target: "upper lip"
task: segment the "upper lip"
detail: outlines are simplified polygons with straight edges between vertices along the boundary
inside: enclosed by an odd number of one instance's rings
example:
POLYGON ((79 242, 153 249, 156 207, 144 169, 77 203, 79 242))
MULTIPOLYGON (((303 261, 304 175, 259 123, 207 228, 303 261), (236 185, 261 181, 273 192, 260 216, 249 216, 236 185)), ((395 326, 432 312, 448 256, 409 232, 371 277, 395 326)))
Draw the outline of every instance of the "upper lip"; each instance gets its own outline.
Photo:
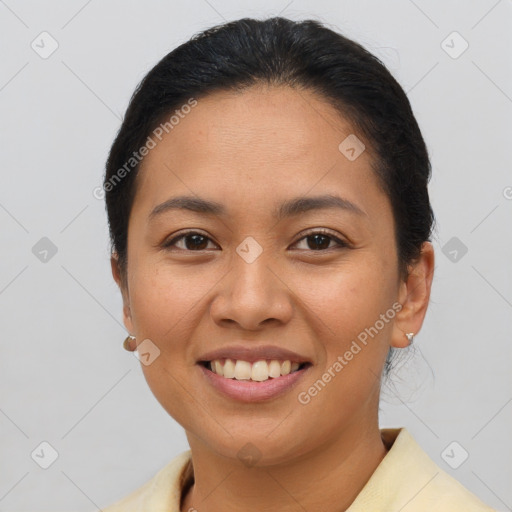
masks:
POLYGON ((234 345, 236 346, 225 347, 208 352, 199 357, 198 362, 210 361, 228 358, 234 360, 241 360, 253 363, 260 360, 279 360, 281 361, 288 360, 299 363, 311 362, 310 359, 290 350, 277 346, 267 345, 250 347, 241 345, 234 345))

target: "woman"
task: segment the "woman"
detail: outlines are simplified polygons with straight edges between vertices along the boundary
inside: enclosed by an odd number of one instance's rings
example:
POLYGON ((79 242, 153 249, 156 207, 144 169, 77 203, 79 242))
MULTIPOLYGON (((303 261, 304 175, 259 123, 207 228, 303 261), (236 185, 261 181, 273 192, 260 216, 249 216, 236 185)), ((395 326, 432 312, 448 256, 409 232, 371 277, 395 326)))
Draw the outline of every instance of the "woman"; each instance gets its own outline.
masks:
POLYGON ((147 382, 160 404, 186 431, 191 450, 179 455, 142 487, 106 511, 234 511, 243 510, 430 511, 477 511, 492 510, 432 462, 404 428, 379 430, 378 411, 381 376, 390 369, 393 352, 407 348, 421 328, 428 305, 435 259, 430 238, 434 220, 427 189, 431 168, 425 144, 405 93, 379 60, 357 44, 313 21, 294 22, 280 17, 262 21, 244 19, 206 30, 166 56, 149 72, 135 92, 109 156, 104 184, 112 245, 112 271, 122 293, 124 321, 130 335, 125 341, 126 350, 137 350, 147 382))

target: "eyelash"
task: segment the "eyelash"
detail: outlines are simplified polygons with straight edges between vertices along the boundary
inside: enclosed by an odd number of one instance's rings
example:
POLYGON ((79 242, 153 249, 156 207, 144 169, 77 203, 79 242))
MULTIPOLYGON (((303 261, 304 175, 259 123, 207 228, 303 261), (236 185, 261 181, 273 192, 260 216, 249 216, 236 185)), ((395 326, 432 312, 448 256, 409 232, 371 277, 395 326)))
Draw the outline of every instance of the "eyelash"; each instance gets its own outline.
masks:
MULTIPOLYGON (((334 241, 338 244, 337 247, 329 247, 326 249, 320 249, 316 250, 310 249, 304 249, 310 251, 319 253, 339 249, 348 248, 349 244, 334 235, 329 231, 325 229, 318 229, 306 233, 294 243, 294 245, 303 240, 311 236, 319 234, 327 237, 334 241)), ((161 246, 165 249, 170 249, 179 241, 191 235, 198 235, 213 242, 208 236, 196 231, 191 230, 181 233, 181 234, 166 242, 161 246)), ((186 252, 201 252, 207 249, 203 249, 195 251, 188 249, 177 249, 186 252)))

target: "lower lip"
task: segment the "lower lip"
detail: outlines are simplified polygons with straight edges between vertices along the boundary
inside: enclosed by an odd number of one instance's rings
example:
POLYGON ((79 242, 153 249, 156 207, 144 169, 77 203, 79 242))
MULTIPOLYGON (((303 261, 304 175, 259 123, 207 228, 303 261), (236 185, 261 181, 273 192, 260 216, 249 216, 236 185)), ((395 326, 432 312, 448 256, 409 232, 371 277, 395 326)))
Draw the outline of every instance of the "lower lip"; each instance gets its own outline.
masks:
POLYGON ((258 382, 250 380, 242 380, 230 379, 222 377, 203 366, 199 363, 199 368, 212 386, 223 394, 233 399, 245 402, 258 402, 273 399, 292 389, 304 375, 311 366, 277 378, 270 378, 265 381, 258 382))

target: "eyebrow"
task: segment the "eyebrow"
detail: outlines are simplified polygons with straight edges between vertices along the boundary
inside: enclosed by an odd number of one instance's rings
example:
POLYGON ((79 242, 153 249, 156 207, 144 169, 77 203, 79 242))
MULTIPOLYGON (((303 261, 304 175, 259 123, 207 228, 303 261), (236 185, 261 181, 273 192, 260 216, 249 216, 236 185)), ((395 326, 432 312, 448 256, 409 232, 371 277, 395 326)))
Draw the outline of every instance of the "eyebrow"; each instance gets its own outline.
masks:
MULTIPOLYGON (((287 200, 274 210, 274 217, 278 220, 294 216, 314 210, 321 209, 340 209, 360 215, 367 216, 367 213, 354 203, 348 200, 335 195, 331 195, 327 194, 313 197, 299 197, 287 200)), ((156 206, 149 215, 150 220, 166 212, 174 210, 185 210, 205 214, 209 214, 217 216, 227 216, 227 211, 225 206, 217 202, 192 196, 177 196, 166 201, 156 206)))

